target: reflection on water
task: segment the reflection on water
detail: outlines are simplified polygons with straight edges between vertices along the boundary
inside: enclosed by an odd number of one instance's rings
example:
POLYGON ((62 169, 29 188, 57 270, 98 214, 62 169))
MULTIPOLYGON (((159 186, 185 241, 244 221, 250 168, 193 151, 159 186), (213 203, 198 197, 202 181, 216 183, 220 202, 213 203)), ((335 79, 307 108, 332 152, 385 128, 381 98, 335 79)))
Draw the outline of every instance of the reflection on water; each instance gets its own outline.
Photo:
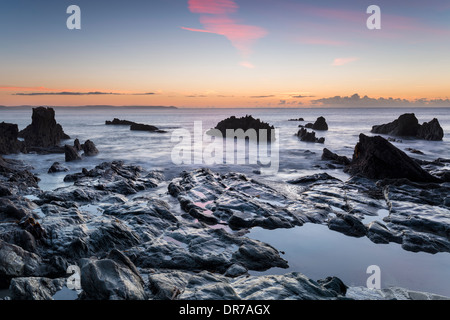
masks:
POLYGON ((446 253, 439 253, 434 255, 422 252, 416 253, 403 250, 400 245, 394 243, 388 244, 375 244, 366 237, 360 238, 349 237, 337 232, 328 229, 327 226, 308 223, 300 227, 289 229, 267 230, 260 228, 253 228, 247 236, 270 244, 277 249, 285 253, 281 256, 289 262, 289 269, 274 268, 264 272, 250 272, 254 274, 284 274, 291 271, 298 271, 315 280, 322 279, 328 276, 337 276, 348 286, 366 286, 367 279, 370 275, 366 274, 367 267, 371 265, 378 265, 381 269, 381 280, 382 288, 397 286, 413 290, 421 291, 450 296, 450 255, 446 253))

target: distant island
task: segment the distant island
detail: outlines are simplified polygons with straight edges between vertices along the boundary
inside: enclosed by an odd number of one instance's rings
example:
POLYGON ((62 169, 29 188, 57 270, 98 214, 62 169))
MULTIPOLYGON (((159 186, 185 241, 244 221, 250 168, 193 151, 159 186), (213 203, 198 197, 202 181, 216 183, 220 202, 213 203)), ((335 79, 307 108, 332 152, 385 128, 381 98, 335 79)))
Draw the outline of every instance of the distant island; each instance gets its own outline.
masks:
MULTIPOLYGON (((57 109, 113 109, 130 109, 149 110, 174 109, 178 109, 177 107, 173 106, 122 106, 100 105, 88 105, 86 106, 52 106, 52 108, 57 109)), ((30 109, 36 107, 34 106, 25 105, 21 106, 0 106, 0 109, 30 109)))

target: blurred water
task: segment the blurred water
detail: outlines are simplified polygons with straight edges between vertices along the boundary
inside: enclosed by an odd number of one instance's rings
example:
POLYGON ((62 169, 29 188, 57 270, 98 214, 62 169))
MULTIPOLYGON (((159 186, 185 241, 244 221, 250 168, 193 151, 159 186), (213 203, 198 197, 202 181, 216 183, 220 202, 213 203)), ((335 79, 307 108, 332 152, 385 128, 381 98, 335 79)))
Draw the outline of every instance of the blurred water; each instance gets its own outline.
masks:
MULTIPOLYGON (((238 116, 251 115, 275 126, 279 131, 279 171, 275 174, 264 178, 269 181, 282 182, 305 175, 326 171, 337 178, 346 179, 347 175, 340 170, 324 170, 313 167, 319 163, 324 146, 339 155, 351 157, 360 133, 371 135, 370 131, 373 125, 388 123, 396 119, 403 113, 414 112, 421 123, 437 118, 444 130, 444 141, 437 142, 408 139, 402 139, 402 143, 393 143, 400 149, 414 148, 423 151, 424 155, 408 154, 419 159, 432 160, 439 158, 450 158, 450 109, 417 108, 413 109, 222 109, 127 110, 123 109, 103 110, 66 110, 59 108, 55 110, 57 121, 71 137, 69 144, 77 137, 81 143, 88 139, 93 140, 100 152, 98 156, 86 158, 78 162, 64 163, 64 155, 11 155, 7 157, 25 160, 34 167, 33 171, 41 178, 40 185, 45 191, 69 184, 62 181, 67 173, 47 174, 48 169, 56 160, 70 168, 69 173, 80 172, 83 167, 90 169, 104 161, 120 160, 140 165, 149 170, 162 170, 169 180, 183 171, 208 165, 174 165, 170 155, 177 142, 171 142, 172 132, 177 129, 188 129, 193 134, 194 121, 202 121, 204 131, 214 127, 220 121, 233 115, 238 116), (318 132, 317 136, 326 138, 325 144, 301 142, 294 134, 298 131, 298 125, 313 122, 320 116, 325 116, 330 129, 325 132, 318 132), (105 121, 114 118, 153 125, 169 132, 164 134, 130 131, 129 126, 106 126, 105 121), (288 119, 304 117, 305 122, 292 122, 288 119)), ((376 245, 366 238, 360 239, 351 238, 329 230, 323 226, 306 225, 297 229, 268 231, 257 228, 252 230, 249 236, 269 243, 278 249, 286 251, 286 259, 290 262, 290 271, 299 271, 314 279, 334 275, 340 276, 348 285, 365 285, 366 269, 370 264, 378 264, 382 269, 382 286, 396 285, 417 290, 429 291, 450 296, 450 255, 446 253, 434 254, 405 252, 398 244, 376 245)), ((31 123, 31 110, 0 110, 0 121, 15 123, 22 129, 31 123)), ((221 172, 236 171, 252 176, 258 165, 236 165, 220 164, 209 166, 212 170, 221 172)), ((271 269, 265 273, 284 273, 288 270, 271 269)))

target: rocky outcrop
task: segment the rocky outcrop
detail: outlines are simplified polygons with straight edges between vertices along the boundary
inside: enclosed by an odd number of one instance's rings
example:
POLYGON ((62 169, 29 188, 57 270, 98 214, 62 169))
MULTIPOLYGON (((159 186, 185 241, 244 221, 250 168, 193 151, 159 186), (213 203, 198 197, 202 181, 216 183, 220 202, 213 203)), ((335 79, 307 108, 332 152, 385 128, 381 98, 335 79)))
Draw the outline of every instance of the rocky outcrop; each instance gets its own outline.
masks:
POLYGON ((135 123, 134 123, 130 126, 130 130, 133 131, 142 131, 153 132, 162 133, 166 133, 166 131, 158 129, 157 127, 150 125, 135 123))
POLYGON ((328 129, 328 125, 325 118, 323 117, 319 117, 313 125, 312 128, 313 130, 322 131, 327 131, 328 129))
POLYGON ((258 141, 262 140, 263 137, 267 141, 275 141, 275 133, 274 126, 260 120, 261 119, 256 119, 249 115, 239 118, 232 116, 231 117, 221 121, 217 124, 215 128, 207 131, 207 134, 213 135, 217 135, 217 130, 220 132, 222 137, 227 137, 227 130, 234 130, 236 134, 238 130, 243 130, 244 133, 252 131, 255 135, 242 136, 242 138, 239 134, 235 135, 240 138, 258 141))
POLYGON ((23 130, 19 132, 19 137, 23 138, 27 147, 49 148, 50 147, 58 146, 62 140, 70 139, 70 137, 65 134, 60 124, 57 123, 55 119, 55 111, 51 108, 40 107, 36 108, 33 108, 32 123, 23 130))
POLYGON ((96 260, 98 259, 83 259, 81 262, 81 284, 83 291, 84 299, 105 300, 145 300, 148 298, 145 290, 145 286, 144 282, 136 268, 130 260, 118 250, 113 250, 106 259, 96 260))
POLYGON ((64 146, 65 152, 65 161, 68 162, 80 160, 82 159, 77 150, 74 146, 66 145, 64 146))
POLYGON ((42 277, 21 277, 12 279, 11 284, 9 288, 11 295, 11 299, 16 300, 52 300, 55 293, 62 289, 66 282, 66 278, 53 279, 42 277))
POLYGON ((92 141, 88 140, 82 145, 82 147, 84 152, 84 156, 94 156, 98 154, 99 152, 95 145, 92 141))
POLYGON ((368 178, 373 179, 395 178, 396 179, 405 178, 417 182, 438 182, 441 180, 433 176, 423 169, 417 162, 413 160, 402 151, 397 148, 380 136, 370 137, 361 134, 358 143, 355 148, 352 162, 346 168, 346 172, 354 175, 359 174, 368 178))
POLYGON ((325 141, 325 138, 321 137, 322 138, 316 138, 316 134, 314 131, 310 132, 308 132, 308 130, 304 128, 301 128, 296 135, 301 141, 307 142, 322 143, 322 145, 325 141))
POLYGON ((105 124, 108 125, 125 125, 130 126, 130 130, 133 131, 143 131, 161 133, 166 133, 166 131, 162 130, 161 130, 155 126, 144 124, 137 123, 132 121, 125 120, 121 120, 115 117, 113 121, 106 121, 105 124))
POLYGON ((17 124, 13 124, 2 122, 0 125, 0 154, 10 154, 15 153, 26 152, 25 144, 21 141, 18 140, 18 136, 19 132, 17 124))
POLYGON ((415 137, 420 139, 438 141, 443 140, 444 132, 437 119, 433 119, 431 122, 420 125, 419 122, 414 113, 409 114, 405 114, 401 115, 398 119, 390 123, 381 125, 374 125, 371 131, 372 133, 392 135, 395 136, 400 136, 415 137))
POLYGON ((344 156, 340 156, 335 153, 331 152, 329 149, 325 148, 324 148, 322 156, 322 160, 327 160, 340 165, 348 165, 351 163, 350 159, 344 156))
POLYGON ((48 173, 51 173, 66 172, 70 170, 67 167, 63 166, 58 162, 54 162, 50 168, 49 167, 48 173))

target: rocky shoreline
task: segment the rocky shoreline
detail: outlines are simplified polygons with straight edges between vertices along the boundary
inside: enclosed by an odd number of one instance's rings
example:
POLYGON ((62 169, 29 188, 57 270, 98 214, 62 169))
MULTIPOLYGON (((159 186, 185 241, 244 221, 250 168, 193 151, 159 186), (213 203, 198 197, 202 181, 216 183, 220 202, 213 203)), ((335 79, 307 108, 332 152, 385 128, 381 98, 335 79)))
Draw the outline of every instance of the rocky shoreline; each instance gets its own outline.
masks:
MULTIPOLYGON (((325 173, 301 176, 280 186, 236 172, 219 173, 206 169, 188 171, 173 179, 166 179, 163 173, 119 161, 106 162, 65 176, 64 180, 73 184, 46 192, 39 188, 39 180, 25 163, 0 157, 0 289, 9 288, 9 298, 15 300, 50 300, 68 285, 68 266, 77 266, 81 272, 78 299, 87 300, 121 299, 125 300, 164 299, 198 300, 233 299, 311 299, 316 300, 339 299, 438 299, 446 297, 399 288, 372 290, 361 287, 348 287, 337 278, 311 279, 298 272, 277 275, 253 276, 250 271, 264 271, 275 267, 287 269, 289 263, 277 248, 246 236, 250 228, 259 227, 266 229, 291 228, 310 223, 326 225, 330 229, 352 237, 366 237, 375 243, 399 243, 404 250, 429 253, 450 252, 450 181, 442 159, 431 162, 420 162, 408 157, 383 138, 361 136, 359 144, 355 148, 353 159, 339 156, 326 148, 322 159, 354 174, 350 180, 343 181, 325 173), (363 218, 375 216, 381 208, 390 212, 380 221, 365 223, 363 218), (381 166, 384 162, 405 169, 392 172, 381 166)), ((65 170, 55 164, 55 170, 65 170)))

